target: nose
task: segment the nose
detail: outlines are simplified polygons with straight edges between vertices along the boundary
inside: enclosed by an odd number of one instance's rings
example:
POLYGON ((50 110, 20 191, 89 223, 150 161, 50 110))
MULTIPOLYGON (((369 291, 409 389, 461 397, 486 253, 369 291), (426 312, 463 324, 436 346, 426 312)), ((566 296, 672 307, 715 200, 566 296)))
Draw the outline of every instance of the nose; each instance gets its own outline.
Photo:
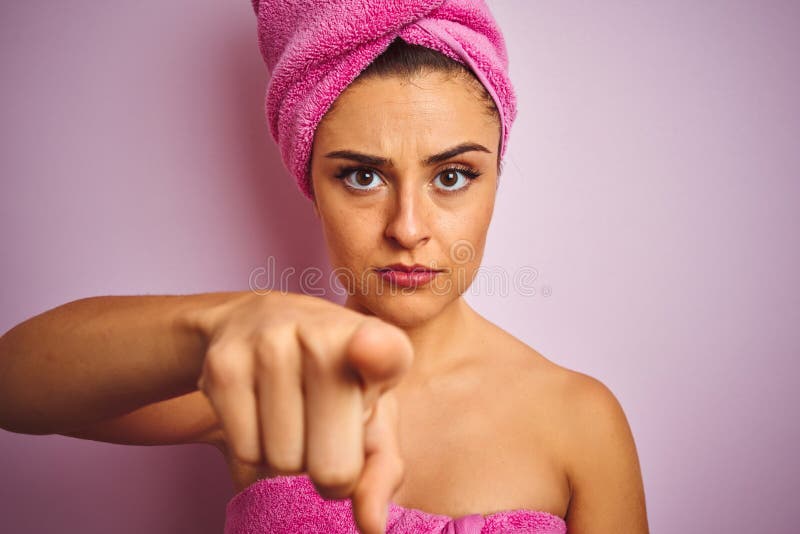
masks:
POLYGON ((395 192, 384 236, 406 249, 413 250, 427 242, 430 238, 430 233, 428 221, 428 211, 424 203, 423 194, 411 187, 400 188, 395 192))

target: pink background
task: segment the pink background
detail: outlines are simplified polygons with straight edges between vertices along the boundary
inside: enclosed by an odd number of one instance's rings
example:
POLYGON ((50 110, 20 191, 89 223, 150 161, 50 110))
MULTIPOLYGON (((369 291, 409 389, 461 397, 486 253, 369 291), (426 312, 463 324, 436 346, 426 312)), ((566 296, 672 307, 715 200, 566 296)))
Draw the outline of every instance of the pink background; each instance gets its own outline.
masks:
MULTIPOLYGON (((652 532, 792 532, 797 520, 800 357, 800 300, 795 277, 800 270, 800 98, 800 8, 796 2, 529 2, 520 0, 489 2, 508 40, 512 74, 520 102, 484 262, 488 268, 535 269, 534 296, 470 294, 477 309, 554 361, 604 380, 623 404, 639 447, 652 532)), ((0 6, 1 126, 0 244, 0 331, 68 300, 99 294, 185 293, 248 288, 250 274, 276 256, 280 267, 327 266, 322 241, 309 205, 291 183, 266 128, 261 102, 267 75, 258 53, 250 1, 46 2, 30 0, 0 6)), ((129 447, 56 436, 27 436, 0 431, 0 529, 6 532, 218 533, 223 525, 225 504, 233 491, 222 456, 208 446, 129 447)))

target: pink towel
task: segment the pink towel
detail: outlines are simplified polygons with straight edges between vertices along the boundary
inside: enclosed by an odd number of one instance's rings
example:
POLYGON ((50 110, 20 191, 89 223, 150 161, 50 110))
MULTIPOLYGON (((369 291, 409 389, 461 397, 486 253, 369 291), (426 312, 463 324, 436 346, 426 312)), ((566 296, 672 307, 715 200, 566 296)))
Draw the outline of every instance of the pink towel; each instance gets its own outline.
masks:
POLYGON ((252 0, 257 19, 259 49, 271 75, 266 96, 266 113, 271 135, 280 148, 282 160, 304 194, 310 199, 309 164, 314 132, 322 117, 339 94, 398 36, 407 42, 434 49, 470 67, 492 96, 501 116, 501 160, 504 153, 510 129, 516 114, 516 99, 508 74, 508 59, 503 36, 483 0, 252 0))
MULTIPOLYGON (((348 499, 327 500, 321 497, 308 476, 304 474, 296 476, 279 476, 257 481, 232 498, 228 503, 224 534, 359 534, 352 513, 352 502, 348 499)), ((520 509, 497 512, 489 515, 474 514, 455 518, 403 507, 390 502, 386 534, 417 534, 421 533, 458 534, 567 534, 566 522, 558 516, 546 512, 520 509)))

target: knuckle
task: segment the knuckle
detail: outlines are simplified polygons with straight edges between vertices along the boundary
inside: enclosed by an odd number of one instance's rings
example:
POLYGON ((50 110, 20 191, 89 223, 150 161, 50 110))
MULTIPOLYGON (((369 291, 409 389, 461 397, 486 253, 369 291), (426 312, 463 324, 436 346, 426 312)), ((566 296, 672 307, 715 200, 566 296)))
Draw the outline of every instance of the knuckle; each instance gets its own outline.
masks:
POLYGON ((229 344, 227 342, 217 341, 207 347, 205 360, 209 363, 213 363, 217 361, 226 359, 229 348, 229 344))
POLYGON ((205 388, 212 387, 219 387, 223 388, 246 381, 246 369, 245 362, 235 357, 232 353, 231 347, 221 346, 216 346, 209 349, 206 356, 205 372, 203 381, 205 388))
POLYGON ((235 461, 241 464, 250 465, 257 465, 262 463, 262 459, 257 451, 254 450, 239 443, 233 443, 231 447, 233 456, 235 461))
POLYGON ((274 326, 269 326, 261 329, 253 335, 254 341, 257 349, 260 353, 269 354, 279 351, 280 346, 279 340, 280 336, 279 329, 274 326))
POLYGON ((296 332, 294 324, 287 321, 270 326, 261 330, 256 336, 255 342, 258 365, 268 369, 283 366, 291 363, 291 359, 297 351, 293 350, 297 343, 296 332))
POLYGON ((269 372, 284 368, 291 365, 292 352, 284 336, 277 332, 270 331, 260 335, 257 346, 255 362, 259 370, 269 372))
POLYGON ((218 388, 225 389, 235 385, 242 381, 242 373, 233 365, 224 365, 210 368, 206 376, 206 388, 218 388))
POLYGON ((297 474, 303 471, 303 456, 301 452, 290 450, 286 451, 282 450, 268 450, 266 454, 266 462, 271 472, 277 475, 297 474))
POLYGON ((333 357, 335 345, 335 340, 333 335, 324 329, 321 329, 302 337, 302 347, 303 365, 319 371, 330 371, 335 364, 333 357))
POLYGON ((319 317, 309 317, 298 325, 298 333, 299 337, 309 351, 317 350, 325 344, 325 339, 329 337, 330 333, 330 327, 325 320, 319 317))
POLYGON ((313 471, 309 470, 309 475, 317 488, 319 493, 328 498, 340 498, 350 495, 358 479, 359 471, 348 468, 333 466, 327 466, 323 468, 318 468, 313 471))

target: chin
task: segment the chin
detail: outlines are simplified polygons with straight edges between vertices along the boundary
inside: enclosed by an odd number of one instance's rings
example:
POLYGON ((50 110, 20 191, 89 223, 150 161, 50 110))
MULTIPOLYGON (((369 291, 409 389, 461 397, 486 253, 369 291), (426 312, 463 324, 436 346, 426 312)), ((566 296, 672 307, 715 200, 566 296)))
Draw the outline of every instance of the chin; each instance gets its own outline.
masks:
POLYGON ((426 322, 438 315, 453 299, 448 295, 435 295, 428 291, 417 289, 416 293, 406 294, 400 293, 392 294, 387 292, 382 295, 368 295, 358 299, 358 303, 379 318, 401 328, 409 328, 417 326, 426 322))

